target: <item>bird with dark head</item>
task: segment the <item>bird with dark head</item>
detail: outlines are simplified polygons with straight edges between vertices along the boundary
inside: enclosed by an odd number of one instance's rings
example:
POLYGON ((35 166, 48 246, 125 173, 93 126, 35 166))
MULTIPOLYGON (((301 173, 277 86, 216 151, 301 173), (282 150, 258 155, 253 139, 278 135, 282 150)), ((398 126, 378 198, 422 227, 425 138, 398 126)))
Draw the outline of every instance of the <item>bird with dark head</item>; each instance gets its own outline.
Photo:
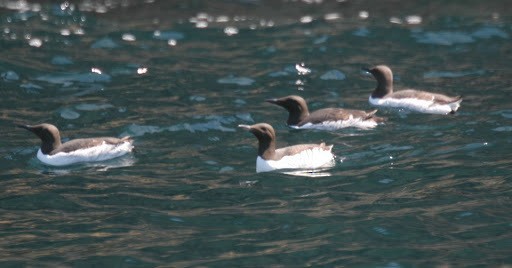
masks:
POLYGON ((377 85, 369 98, 370 104, 380 107, 385 107, 400 108, 424 113, 441 114, 455 113, 458 109, 462 100, 462 96, 455 96, 453 97, 441 94, 412 89, 406 89, 398 91, 394 91, 393 84, 393 74, 390 68, 385 65, 379 65, 369 68, 363 68, 363 70, 369 72, 377 81, 377 85))
POLYGON ((58 166, 71 164, 80 162, 99 161, 110 159, 120 156, 132 151, 133 147, 130 137, 117 138, 111 137, 103 137, 79 139, 74 139, 62 144, 59 130, 52 124, 42 123, 44 124, 32 125, 17 124, 17 126, 30 131, 40 138, 41 144, 37 157, 46 164, 58 166))
POLYGON ((300 144, 276 149, 276 136, 274 128, 270 125, 266 123, 259 123, 252 125, 239 125, 239 127, 251 132, 258 140, 258 154, 256 168, 256 172, 262 172, 283 169, 310 169, 329 168, 334 166, 334 156, 331 151, 332 145, 329 146, 324 143, 318 144, 300 144))
POLYGON ((303 129, 311 128, 312 129, 335 130, 348 127, 354 127, 364 129, 373 128, 379 123, 383 122, 387 119, 374 115, 378 110, 368 111, 338 108, 326 108, 317 110, 310 113, 306 102, 302 97, 295 95, 280 97, 282 98, 266 99, 267 102, 283 107, 288 111, 287 125, 294 128, 303 129))

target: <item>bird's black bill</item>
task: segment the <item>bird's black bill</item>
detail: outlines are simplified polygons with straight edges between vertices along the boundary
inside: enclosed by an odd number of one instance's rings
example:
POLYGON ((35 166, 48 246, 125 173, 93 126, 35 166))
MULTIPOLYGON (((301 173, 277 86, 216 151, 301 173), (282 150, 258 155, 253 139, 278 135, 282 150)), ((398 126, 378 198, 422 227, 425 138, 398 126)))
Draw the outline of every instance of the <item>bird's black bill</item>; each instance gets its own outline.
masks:
POLYGON ((28 125, 16 124, 17 127, 22 128, 27 130, 31 130, 30 126, 28 125))
POLYGON ((250 130, 251 126, 249 125, 241 124, 239 125, 238 126, 238 127, 246 130, 250 130))

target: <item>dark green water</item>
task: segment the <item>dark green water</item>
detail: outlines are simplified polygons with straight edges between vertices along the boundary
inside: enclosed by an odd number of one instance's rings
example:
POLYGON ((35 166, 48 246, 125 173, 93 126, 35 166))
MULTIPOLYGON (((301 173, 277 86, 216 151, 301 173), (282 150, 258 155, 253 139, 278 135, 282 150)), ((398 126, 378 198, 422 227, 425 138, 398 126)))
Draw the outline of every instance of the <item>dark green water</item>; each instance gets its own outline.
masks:
POLYGON ((422 267, 501 266, 512 265, 512 213, 511 204, 512 173, 512 82, 512 20, 509 1, 365 1, 204 1, 81 1, 74 4, 32 4, 22 1, 0 1, 0 129, 0 266, 134 267, 341 267, 422 267), (395 72, 396 87, 412 87, 465 96, 458 114, 451 116, 378 112, 390 122, 368 131, 349 129, 333 132, 289 130, 285 125, 286 113, 263 100, 296 93, 309 100, 310 108, 338 107, 370 109, 367 99, 376 83, 359 69, 376 64, 388 64, 395 72), (327 176, 314 178, 273 173, 255 173, 256 138, 235 126, 267 121, 276 128, 279 145, 324 141, 334 145, 334 151, 342 160, 327 176), (60 127, 63 138, 132 135, 136 141, 135 154, 104 163, 57 168, 43 166, 35 157, 39 142, 32 134, 13 126, 18 122, 33 123, 50 122, 60 127), (302 62, 312 73, 300 76, 294 67, 302 62))

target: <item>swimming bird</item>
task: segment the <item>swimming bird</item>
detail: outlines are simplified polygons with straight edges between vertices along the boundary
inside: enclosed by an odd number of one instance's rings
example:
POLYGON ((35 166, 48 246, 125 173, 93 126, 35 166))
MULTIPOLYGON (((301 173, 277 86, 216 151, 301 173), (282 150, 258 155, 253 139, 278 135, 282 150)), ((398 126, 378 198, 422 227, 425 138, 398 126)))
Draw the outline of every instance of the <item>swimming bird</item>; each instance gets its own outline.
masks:
POLYGON ((377 86, 369 98, 369 103, 376 106, 402 108, 424 113, 441 114, 455 113, 458 109, 462 100, 462 96, 456 96, 452 97, 441 94, 411 89, 407 89, 393 92, 393 75, 391 69, 385 65, 380 65, 370 68, 363 68, 363 70, 372 74, 377 81, 377 86))
POLYGON ((306 102, 302 97, 295 95, 291 95, 285 97, 265 100, 268 102, 283 107, 288 111, 289 115, 286 123, 291 127, 298 129, 311 129, 334 130, 349 127, 353 127, 365 129, 376 127, 378 123, 384 122, 387 119, 375 116, 376 110, 370 111, 336 108, 326 108, 314 111, 310 113, 306 102))
POLYGON ((264 172, 282 169, 320 170, 330 168, 335 165, 335 156, 331 153, 333 145, 326 145, 325 143, 315 144, 300 144, 276 149, 276 137, 275 132, 272 126, 266 123, 259 123, 252 125, 239 125, 239 127, 249 131, 257 138, 259 143, 258 148, 258 155, 256 163, 256 172, 264 172))
POLYGON ((102 161, 118 157, 132 151, 133 147, 133 140, 128 136, 122 138, 106 137, 89 138, 81 139, 75 139, 61 144, 60 132, 53 124, 44 123, 36 125, 16 125, 30 131, 40 138, 42 142, 37 154, 37 158, 44 163, 53 166, 62 166, 76 163, 102 161))

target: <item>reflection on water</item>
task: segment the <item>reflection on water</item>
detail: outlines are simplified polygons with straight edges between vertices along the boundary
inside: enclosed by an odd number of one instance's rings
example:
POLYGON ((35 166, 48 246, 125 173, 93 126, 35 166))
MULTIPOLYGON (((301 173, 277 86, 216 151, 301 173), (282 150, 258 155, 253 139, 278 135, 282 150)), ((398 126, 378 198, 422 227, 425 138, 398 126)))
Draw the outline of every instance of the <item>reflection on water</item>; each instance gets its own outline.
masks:
POLYGON ((301 176, 314 178, 323 177, 327 177, 332 175, 332 174, 328 172, 316 171, 309 171, 298 170, 294 171, 286 171, 281 173, 294 176, 301 176))
POLYGON ((0 208, 2 212, 0 250, 2 266, 281 266, 350 266, 393 267, 426 266, 497 266, 510 264, 510 192, 512 111, 506 97, 511 94, 509 53, 512 30, 506 1, 460 3, 443 1, 415 2, 325 1, 89 1, 53 3, 9 0, 0 2, 0 127, 4 130, 0 144, 0 208), (465 98, 458 113, 452 116, 426 115, 381 109, 379 113, 389 121, 372 130, 345 129, 333 132, 289 129, 284 123, 281 112, 263 101, 271 97, 298 94, 307 99, 312 110, 329 107, 369 109, 368 98, 376 83, 360 74, 361 67, 386 64, 393 67, 397 89, 407 86, 438 92, 459 93, 465 98), (34 138, 14 129, 15 122, 50 122, 64 129, 65 140, 82 137, 131 135, 135 141, 135 154, 104 162, 58 168, 42 165, 35 156, 34 138), (321 141, 334 145, 334 153, 343 159, 333 169, 311 173, 254 173, 254 137, 236 134, 236 125, 256 122, 272 123, 279 135, 278 146, 321 141))

